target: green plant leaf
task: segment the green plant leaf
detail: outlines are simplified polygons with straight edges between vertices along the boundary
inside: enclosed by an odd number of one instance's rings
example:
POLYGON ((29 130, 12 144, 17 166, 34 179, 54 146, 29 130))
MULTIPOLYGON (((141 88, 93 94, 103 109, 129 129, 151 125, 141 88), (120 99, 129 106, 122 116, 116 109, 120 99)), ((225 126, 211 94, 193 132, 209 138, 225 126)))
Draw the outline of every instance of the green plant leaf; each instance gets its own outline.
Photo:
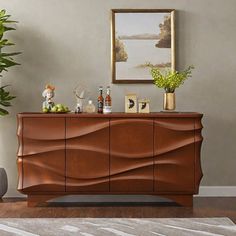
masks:
POLYGON ((11 93, 7 91, 3 88, 1 88, 0 92, 0 96, 2 97, 6 97, 11 93))
POLYGON ((0 11, 0 17, 4 16, 6 14, 6 10, 4 9, 0 11))
POLYGON ((6 20, 5 23, 10 24, 14 23, 18 23, 18 21, 10 20, 6 20))
POLYGON ((8 101, 0 101, 0 105, 7 107, 11 106, 11 103, 8 101))
POLYGON ((7 96, 3 98, 2 99, 2 100, 7 101, 13 100, 13 99, 17 97, 13 96, 7 95, 9 96, 7 96))
POLYGON ((9 113, 7 110, 0 108, 0 115, 3 116, 10 114, 9 113))
MULTIPOLYGON (((11 96, 9 91, 6 91, 5 88, 9 85, 4 86, 0 87, 0 105, 5 107, 9 107, 11 106, 11 102, 9 102, 15 98, 15 96, 11 96)), ((1 116, 5 115, 9 114, 7 113, 9 112, 4 109, 0 108, 0 114, 1 116)))
POLYGON ((0 94, 1 100, 5 100, 10 94, 10 92, 8 92, 3 89, 0 94))
POLYGON ((20 64, 10 59, 5 58, 1 57, 3 58, 0 58, 0 67, 5 67, 6 68, 11 67, 16 65, 20 65, 20 64))
POLYGON ((10 15, 7 15, 0 17, 0 21, 4 23, 8 23, 7 22, 10 17, 10 15))
MULTIPOLYGON (((15 62, 13 57, 20 54, 22 52, 1 52, 1 50, 5 47, 14 45, 15 44, 11 42, 7 39, 3 38, 6 32, 9 31, 15 30, 15 28, 10 26, 10 24, 13 24, 18 22, 16 21, 8 19, 12 16, 6 14, 6 10, 0 10, 0 77, 2 77, 1 73, 4 71, 7 71, 7 68, 18 65, 20 65, 19 63, 15 62)), ((0 87, 0 106, 4 107, 8 107, 12 105, 10 101, 14 99, 16 97, 11 95, 10 96, 10 92, 5 90, 5 88, 9 85, 4 86, 0 87)), ((3 116, 9 114, 8 111, 0 107, 0 116, 3 116)))
POLYGON ((155 85, 160 88, 164 88, 165 91, 169 93, 173 93, 175 90, 177 88, 184 83, 184 81, 190 77, 191 77, 192 69, 194 69, 194 67, 193 66, 189 66, 188 68, 183 71, 177 71, 168 69, 163 71, 156 67, 150 66, 151 68, 151 74, 153 78, 154 82, 155 85))
POLYGON ((6 46, 10 46, 15 45, 15 44, 6 39, 4 39, 0 41, 0 48, 2 48, 6 46))
POLYGON ((21 54, 21 52, 15 52, 13 53, 0 53, 0 57, 6 57, 13 56, 21 54))
POLYGON ((13 27, 8 27, 4 26, 4 31, 7 32, 5 31, 17 30, 13 27))

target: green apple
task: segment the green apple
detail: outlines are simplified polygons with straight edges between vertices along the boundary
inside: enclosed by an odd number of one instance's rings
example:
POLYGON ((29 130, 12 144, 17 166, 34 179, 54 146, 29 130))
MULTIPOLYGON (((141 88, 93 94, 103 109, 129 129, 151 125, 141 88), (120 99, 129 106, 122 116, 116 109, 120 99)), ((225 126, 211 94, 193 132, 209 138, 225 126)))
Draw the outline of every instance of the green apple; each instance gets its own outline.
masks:
POLYGON ((63 107, 63 105, 61 104, 57 104, 56 107, 60 109, 64 108, 63 107))
POLYGON ((58 110, 56 106, 54 106, 53 108, 52 106, 51 112, 57 112, 57 110, 58 110))
POLYGON ((50 111, 46 108, 47 107, 43 108, 43 113, 48 113, 50 111))
POLYGON ((69 112, 69 108, 66 106, 62 104, 56 104, 51 110, 51 112, 69 112))

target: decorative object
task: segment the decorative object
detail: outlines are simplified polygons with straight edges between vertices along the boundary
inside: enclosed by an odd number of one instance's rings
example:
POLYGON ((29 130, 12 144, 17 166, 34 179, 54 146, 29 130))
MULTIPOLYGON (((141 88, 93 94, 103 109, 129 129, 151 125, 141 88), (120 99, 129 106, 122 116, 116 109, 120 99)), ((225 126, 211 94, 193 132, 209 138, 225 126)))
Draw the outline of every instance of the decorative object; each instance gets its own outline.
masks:
POLYGON ((66 113, 70 112, 69 108, 66 106, 62 104, 57 104, 53 106, 52 109, 48 112, 55 113, 66 113))
POLYGON ((174 11, 173 9, 112 9, 112 71, 113 83, 153 83, 153 79, 150 75, 148 66, 149 64, 162 69, 168 68, 175 69, 175 46, 174 11))
POLYGON ((7 173, 6 172, 4 168, 0 168, 0 198, 1 198, 6 194, 8 187, 7 173))
MULTIPOLYGON (((236 226, 233 221, 226 217, 204 218, 179 218, 123 218, 95 218, 94 216, 91 218, 34 218, 4 218, 0 219, 2 236, 21 236, 60 236, 64 235, 69 236, 75 235, 88 236, 103 236, 107 235, 114 236, 153 236, 157 235, 161 236, 176 236, 180 235, 197 236, 221 236, 225 235, 231 236, 236 235, 236 226)), ((170 214, 161 213, 163 216, 170 215, 170 214)), ((183 211, 188 212, 192 210, 187 209, 183 211)), ((161 209, 161 211, 166 212, 166 209, 161 209)), ((119 215, 127 215, 126 210, 125 213, 119 215)), ((78 215, 86 215, 85 213, 81 213, 78 215)), ((171 206, 172 207, 175 212, 175 207, 171 206)), ((87 214, 91 216, 92 212, 87 214)), ((157 207, 155 211, 159 211, 157 207)), ((116 214, 111 213, 112 216, 116 214)), ((107 212, 112 212, 111 210, 107 212)))
POLYGON ((139 107, 139 113, 150 113, 150 104, 149 106, 150 102, 148 99, 141 99, 138 101, 139 107))
POLYGON ((76 104, 75 113, 82 113, 83 111, 83 102, 85 98, 85 95, 86 89, 83 85, 80 85, 76 86, 74 90, 74 94, 76 98, 76 102, 77 100, 76 104))
MULTIPOLYGON (((4 37, 6 32, 8 31, 15 30, 15 28, 9 25, 14 24, 18 22, 10 20, 9 21, 10 15, 6 14, 6 10, 1 10, 0 13, 0 65, 1 63, 0 70, 0 80, 2 76, 1 74, 5 71, 8 71, 8 67, 9 68, 16 65, 20 65, 20 64, 14 61, 13 57, 19 54, 21 53, 19 52, 12 52, 8 53, 5 48, 14 45, 12 42, 4 37)), ((8 86, 7 85, 0 87, 0 116, 4 116, 10 113, 2 107, 7 107, 11 106, 11 101, 16 97, 11 95, 10 96, 10 92, 4 89, 8 86)))
POLYGON ((96 109, 94 104, 93 104, 92 100, 89 100, 87 106, 85 108, 85 112, 90 113, 94 113, 96 109))
POLYGON ((127 94, 125 97, 125 112, 128 113, 137 113, 137 95, 135 94, 127 94))
POLYGON ((50 85, 46 85, 45 89, 42 94, 42 95, 45 99, 45 101, 44 101, 42 106, 43 112, 50 112, 54 106, 55 105, 53 101, 52 100, 52 99, 55 95, 55 91, 54 93, 55 87, 50 85))
POLYGON ((164 93, 163 108, 163 109, 167 111, 171 111, 175 110, 176 106, 175 101, 175 94, 174 92, 172 93, 164 93))
POLYGON ((103 113, 104 100, 103 95, 103 86, 99 86, 99 95, 97 99, 97 112, 101 114, 103 113))
POLYGON ((62 104, 55 104, 52 100, 52 99, 55 95, 55 87, 51 85, 46 85, 45 89, 42 94, 42 96, 46 99, 43 103, 42 108, 44 109, 42 109, 44 113, 65 113, 69 112, 69 108, 66 106, 62 104))
POLYGON ((200 155, 202 138, 201 131, 202 127, 201 122, 202 114, 189 112, 173 113, 160 113, 139 114, 115 113, 103 115, 83 113, 79 115, 75 114, 46 115, 38 113, 18 113, 18 137, 19 143, 17 164, 19 173, 18 190, 22 193, 28 195, 28 204, 32 206, 60 196, 75 194, 124 194, 149 194, 171 199, 182 205, 192 206, 193 195, 198 193, 200 183, 202 176, 200 155))
POLYGON ((164 97, 163 109, 167 111, 171 111, 175 110, 175 89, 177 88, 184 83, 185 80, 192 76, 192 69, 194 69, 194 66, 190 66, 186 69, 183 71, 170 70, 170 69, 165 70, 161 70, 158 68, 151 65, 149 65, 151 68, 151 74, 154 80, 154 84, 159 88, 164 88, 165 92, 164 97))
POLYGON ((104 104, 103 109, 103 114, 110 114, 112 111, 112 106, 111 91, 110 86, 107 86, 106 92, 106 96, 104 102, 105 100, 104 104))

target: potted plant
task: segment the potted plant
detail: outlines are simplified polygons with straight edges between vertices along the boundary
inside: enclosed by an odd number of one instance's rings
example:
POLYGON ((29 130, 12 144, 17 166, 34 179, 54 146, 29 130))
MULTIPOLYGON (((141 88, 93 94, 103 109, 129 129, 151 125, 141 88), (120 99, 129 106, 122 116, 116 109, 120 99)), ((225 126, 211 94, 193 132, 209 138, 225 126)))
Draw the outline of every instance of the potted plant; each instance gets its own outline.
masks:
POLYGON ((171 69, 166 70, 162 70, 156 67, 150 65, 151 69, 151 74, 154 80, 154 84, 159 88, 164 88, 165 92, 164 97, 163 109, 167 111, 171 111, 175 110, 175 89, 177 88, 184 83, 185 80, 192 76, 192 69, 194 69, 194 66, 190 66, 186 69, 182 71, 170 70, 171 69))
MULTIPOLYGON (((20 65, 18 63, 14 61, 13 57, 16 55, 20 54, 20 52, 7 52, 6 53, 5 48, 12 46, 14 44, 4 37, 6 32, 8 31, 15 30, 15 28, 10 26, 11 25, 18 22, 10 20, 9 21, 10 15, 6 14, 6 10, 0 10, 0 80, 3 72, 8 70, 8 68, 16 65, 20 65)), ((5 90, 8 85, 4 85, 6 86, 0 86, 0 116, 3 116, 9 114, 7 110, 3 108, 11 106, 11 101, 16 97, 11 95, 10 96, 10 92, 5 90)), ((0 168, 0 198, 4 197, 3 196, 7 191, 8 185, 7 176, 6 172, 4 168, 0 168)))
MULTIPOLYGON (((4 37, 6 32, 9 31, 15 30, 15 28, 9 25, 16 23, 18 22, 10 20, 9 21, 10 15, 6 14, 6 10, 1 10, 0 13, 0 80, 3 72, 8 70, 8 68, 16 65, 20 65, 18 63, 14 61, 13 57, 16 55, 20 54, 20 52, 7 52, 6 53, 5 48, 15 45, 14 44, 4 37)), ((4 109, 4 107, 8 107, 11 106, 11 102, 9 102, 15 98, 15 96, 11 96, 9 91, 6 91, 6 87, 9 85, 5 85, 0 87, 0 116, 3 116, 9 114, 7 110, 4 109)))

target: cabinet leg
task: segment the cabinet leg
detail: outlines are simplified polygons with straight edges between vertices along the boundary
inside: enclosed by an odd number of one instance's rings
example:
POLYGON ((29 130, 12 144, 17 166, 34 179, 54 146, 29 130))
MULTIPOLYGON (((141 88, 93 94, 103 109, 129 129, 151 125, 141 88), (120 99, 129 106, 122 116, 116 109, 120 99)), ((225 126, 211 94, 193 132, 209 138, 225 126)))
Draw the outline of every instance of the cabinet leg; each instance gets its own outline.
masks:
POLYGON ((41 205, 46 205, 48 200, 50 200, 59 196, 55 195, 28 195, 28 200, 27 198, 28 206, 29 207, 35 207, 41 205))
POLYGON ((174 201, 175 202, 182 206, 187 207, 192 207, 193 205, 193 195, 158 195, 161 197, 167 198, 174 201))

